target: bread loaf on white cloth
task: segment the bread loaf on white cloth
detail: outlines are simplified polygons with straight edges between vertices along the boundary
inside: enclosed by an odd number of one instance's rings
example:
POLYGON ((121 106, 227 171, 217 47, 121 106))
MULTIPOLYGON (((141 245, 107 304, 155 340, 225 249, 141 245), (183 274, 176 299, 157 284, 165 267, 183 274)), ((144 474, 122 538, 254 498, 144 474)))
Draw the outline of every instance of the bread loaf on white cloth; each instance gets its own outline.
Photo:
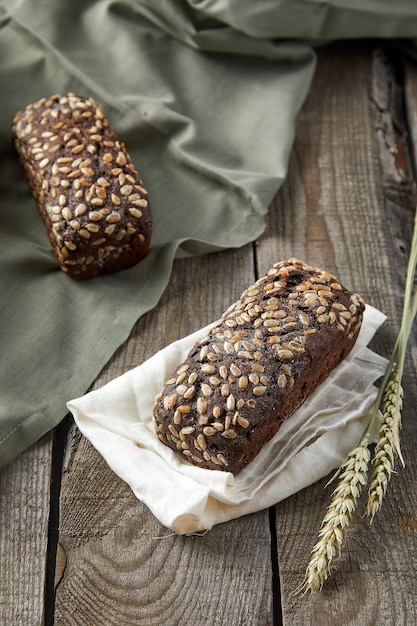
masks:
POLYGON ((102 387, 67 403, 78 427, 102 455, 112 470, 128 484, 137 498, 145 503, 162 524, 176 533, 185 534, 207 530, 216 525, 271 506, 322 478, 339 465, 361 436, 377 392, 373 383, 382 376, 387 361, 366 346, 385 319, 383 314, 371 306, 366 305, 359 337, 350 353, 309 398, 282 426, 251 463, 235 477, 231 472, 206 469, 195 466, 182 459, 155 436, 152 414, 154 399, 176 366, 185 359, 190 349, 209 329, 203 328, 169 345, 142 364, 111 381, 102 387))

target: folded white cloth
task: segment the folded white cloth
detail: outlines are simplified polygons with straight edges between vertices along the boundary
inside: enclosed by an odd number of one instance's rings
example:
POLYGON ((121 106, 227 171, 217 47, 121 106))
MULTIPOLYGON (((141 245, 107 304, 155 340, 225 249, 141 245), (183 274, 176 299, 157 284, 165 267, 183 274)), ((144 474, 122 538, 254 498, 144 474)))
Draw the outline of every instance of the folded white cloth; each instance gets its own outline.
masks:
POLYGON ((321 478, 337 467, 360 438, 377 392, 373 384, 383 374, 387 361, 366 347, 386 316, 367 304, 360 334, 352 352, 291 418, 284 422, 278 433, 236 478, 230 472, 207 470, 189 464, 157 439, 152 420, 152 408, 155 397, 178 364, 184 360, 193 344, 206 332, 205 328, 171 344, 140 365, 98 389, 67 403, 80 430, 103 456, 113 471, 129 484, 137 498, 144 502, 163 525, 180 534, 186 534, 210 529, 215 525, 271 506, 321 478))

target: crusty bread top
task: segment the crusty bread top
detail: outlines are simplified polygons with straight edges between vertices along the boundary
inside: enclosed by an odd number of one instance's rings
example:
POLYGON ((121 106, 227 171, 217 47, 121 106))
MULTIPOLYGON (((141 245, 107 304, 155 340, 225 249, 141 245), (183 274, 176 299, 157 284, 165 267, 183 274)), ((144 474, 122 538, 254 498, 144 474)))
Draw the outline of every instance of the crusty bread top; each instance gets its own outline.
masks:
POLYGON ((152 224, 148 195, 124 145, 110 128, 102 110, 92 98, 84 98, 71 93, 66 95, 58 94, 29 105, 14 117, 12 132, 19 157, 45 225, 56 257, 62 270, 75 278, 84 278, 125 268, 136 263, 149 252, 152 224))
POLYGON ((206 335, 193 347, 184 363, 180 364, 157 397, 154 408, 154 418, 157 435, 162 442, 177 451, 183 458, 203 468, 228 470, 236 475, 256 456, 266 441, 274 436, 283 421, 292 414, 350 351, 355 342, 360 329, 364 304, 360 296, 350 293, 329 273, 311 267, 295 259, 275 264, 268 274, 246 289, 239 300, 228 309, 206 335))

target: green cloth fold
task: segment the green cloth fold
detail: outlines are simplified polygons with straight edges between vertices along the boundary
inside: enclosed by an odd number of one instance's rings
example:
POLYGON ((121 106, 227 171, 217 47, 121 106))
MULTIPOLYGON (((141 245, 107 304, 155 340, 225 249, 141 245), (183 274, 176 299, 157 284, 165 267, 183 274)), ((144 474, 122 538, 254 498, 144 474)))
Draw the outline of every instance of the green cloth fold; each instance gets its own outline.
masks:
POLYGON ((417 8, 416 3, 283 1, 183 1, 97 0, 0 0, 0 349, 0 464, 6 463, 56 425, 66 415, 66 401, 83 394, 142 314, 155 306, 168 283, 173 259, 243 245, 261 235, 268 206, 286 175, 296 117, 309 89, 316 65, 313 41, 345 37, 417 37, 417 8), (70 91, 95 98, 128 150, 150 194, 154 226, 151 252, 145 260, 127 271, 75 283, 58 269, 48 239, 13 149, 10 133, 14 113, 42 97, 70 91))

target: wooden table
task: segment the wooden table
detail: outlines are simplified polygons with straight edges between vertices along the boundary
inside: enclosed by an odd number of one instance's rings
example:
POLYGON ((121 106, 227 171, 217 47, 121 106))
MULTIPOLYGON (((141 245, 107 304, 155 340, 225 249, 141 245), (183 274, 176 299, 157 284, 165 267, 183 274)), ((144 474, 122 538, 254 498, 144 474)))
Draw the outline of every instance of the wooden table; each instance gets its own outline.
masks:
MULTIPOLYGON (((325 478, 273 508, 218 526, 203 536, 175 536, 164 528, 109 468, 68 417, 56 429, 0 471, 0 581, 0 623, 5 626, 82 626, 191 625, 195 626, 338 625, 410 626, 417 623, 417 432, 416 331, 414 327, 404 380, 405 400, 403 413, 402 450, 407 466, 397 464, 384 505, 372 525, 358 515, 350 528, 343 553, 321 593, 296 596, 292 593, 302 579, 330 494, 325 478)), ((406 261, 409 248, 415 202, 417 138, 417 66, 378 42, 345 42, 320 49, 317 75, 297 123, 297 132, 286 181, 271 205, 265 234, 254 245, 175 263, 170 285, 156 309, 137 322, 128 341, 116 353, 94 384, 95 389, 146 359, 164 345, 217 318, 251 281, 268 270, 272 263, 293 255, 336 273, 344 283, 389 316, 373 343, 374 349, 387 357, 399 326, 406 261)))

